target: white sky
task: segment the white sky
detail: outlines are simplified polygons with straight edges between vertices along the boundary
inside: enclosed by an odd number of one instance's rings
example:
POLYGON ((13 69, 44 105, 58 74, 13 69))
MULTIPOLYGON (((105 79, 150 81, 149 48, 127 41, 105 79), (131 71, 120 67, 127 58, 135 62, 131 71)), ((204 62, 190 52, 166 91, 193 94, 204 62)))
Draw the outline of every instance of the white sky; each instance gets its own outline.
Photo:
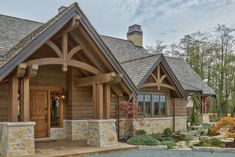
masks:
MULTIPOLYGON (((94 26, 100 34, 108 35, 125 39, 128 26, 136 23, 141 24, 144 34, 144 45, 154 45, 156 40, 162 40, 169 44, 172 43, 177 42, 186 34, 195 32, 199 30, 213 32, 217 24, 225 24, 229 27, 235 28, 235 0, 76 0, 79 3, 81 8, 94 26)), ((0 14, 2 14, 24 18, 42 22, 46 22, 51 18, 56 15, 58 8, 63 5, 67 6, 76 1, 74 0, 0 0, 0 14)))

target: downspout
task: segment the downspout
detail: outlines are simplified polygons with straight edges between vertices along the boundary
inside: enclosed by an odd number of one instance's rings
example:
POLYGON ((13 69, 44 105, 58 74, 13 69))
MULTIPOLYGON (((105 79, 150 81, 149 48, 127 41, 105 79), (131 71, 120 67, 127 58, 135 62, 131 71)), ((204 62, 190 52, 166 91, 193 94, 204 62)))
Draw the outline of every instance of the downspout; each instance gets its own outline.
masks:
POLYGON ((175 98, 173 98, 173 132, 175 132, 175 98))

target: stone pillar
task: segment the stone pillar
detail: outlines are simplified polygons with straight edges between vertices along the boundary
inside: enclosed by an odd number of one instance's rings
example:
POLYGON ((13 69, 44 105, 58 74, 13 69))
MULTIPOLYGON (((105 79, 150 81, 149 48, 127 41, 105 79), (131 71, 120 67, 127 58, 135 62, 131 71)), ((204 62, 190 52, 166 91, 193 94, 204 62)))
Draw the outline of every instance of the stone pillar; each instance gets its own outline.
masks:
POLYGON ((1 122, 0 124, 1 132, 0 151, 1 155, 5 157, 23 156, 28 155, 34 155, 35 153, 34 133, 34 128, 35 122, 1 122))
POLYGON ((104 147, 116 145, 118 141, 117 138, 117 133, 115 124, 116 120, 114 119, 109 119, 105 120, 88 120, 88 139, 87 144, 94 146, 100 147, 104 147))

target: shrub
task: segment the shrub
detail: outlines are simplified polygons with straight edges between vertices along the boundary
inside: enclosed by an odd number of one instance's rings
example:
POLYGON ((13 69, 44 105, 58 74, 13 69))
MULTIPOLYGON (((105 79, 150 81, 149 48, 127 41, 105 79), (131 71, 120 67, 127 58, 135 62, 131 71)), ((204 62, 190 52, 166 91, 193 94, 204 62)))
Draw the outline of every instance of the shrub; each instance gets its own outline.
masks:
POLYGON ((139 130, 136 130, 136 135, 146 135, 148 133, 143 129, 139 130))
POLYGON ((136 136, 131 138, 127 141, 128 144, 137 145, 148 145, 153 146, 161 144, 159 143, 161 142, 148 135, 138 135, 140 136, 136 136))
POLYGON ((167 137, 171 137, 173 133, 173 132, 170 128, 166 128, 164 131, 164 135, 167 137))
POLYGON ((175 141, 165 141, 161 142, 162 145, 166 145, 168 149, 172 149, 175 145, 176 147, 176 145, 175 141))
POLYGON ((152 134, 151 136, 155 139, 161 141, 161 137, 162 138, 160 134, 152 134))
POLYGON ((228 128, 229 130, 233 130, 235 127, 235 118, 229 117, 223 117, 220 121, 216 122, 216 123, 212 128, 211 127, 209 131, 211 135, 219 135, 219 133, 220 129, 224 128, 228 128))
POLYGON ((200 145, 206 147, 211 147, 215 146, 220 147, 224 147, 224 144, 220 141, 221 140, 217 138, 213 138, 211 139, 202 139, 199 144, 200 145))

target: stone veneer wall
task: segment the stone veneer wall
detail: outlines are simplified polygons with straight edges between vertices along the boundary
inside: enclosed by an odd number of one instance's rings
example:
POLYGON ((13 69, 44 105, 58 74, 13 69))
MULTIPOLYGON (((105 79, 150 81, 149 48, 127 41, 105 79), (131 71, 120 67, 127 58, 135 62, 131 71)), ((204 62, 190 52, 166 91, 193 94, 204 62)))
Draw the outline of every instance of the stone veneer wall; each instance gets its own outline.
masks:
POLYGON ((88 138, 88 120, 64 120, 64 125, 66 137, 66 139, 73 140, 87 140, 88 138))
POLYGON ((6 157, 23 156, 27 155, 31 155, 35 154, 34 132, 34 128, 35 122, 1 122, 0 124, 0 128, 1 132, 0 133, 1 137, 0 142, 0 152, 2 156, 6 157))
MULTIPOLYGON (((159 133, 163 132, 165 128, 169 128, 173 129, 173 117, 163 117, 161 118, 142 118, 135 120, 133 124, 134 128, 134 130, 139 130, 144 129, 148 134, 159 133)), ((175 131, 184 130, 188 129, 187 128, 187 117, 175 117, 175 131)))
POLYGON ((104 147, 116 145, 118 141, 117 136, 116 126, 115 124, 116 120, 112 119, 108 119, 106 120, 89 120, 88 123, 89 132, 88 133, 88 140, 87 142, 88 144, 93 146, 104 147))

